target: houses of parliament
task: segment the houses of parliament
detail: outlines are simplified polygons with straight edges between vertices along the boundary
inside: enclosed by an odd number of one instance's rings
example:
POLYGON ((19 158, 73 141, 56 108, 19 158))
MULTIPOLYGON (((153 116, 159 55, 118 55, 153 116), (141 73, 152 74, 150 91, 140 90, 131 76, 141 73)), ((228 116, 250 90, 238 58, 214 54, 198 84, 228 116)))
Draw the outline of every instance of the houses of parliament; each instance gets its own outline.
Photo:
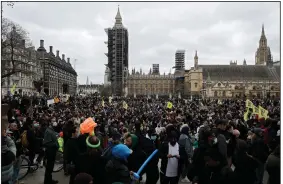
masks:
MULTIPOLYGON (((273 62, 271 51, 267 43, 264 26, 262 26, 261 35, 259 41, 259 46, 255 53, 255 65, 247 65, 246 60, 243 60, 243 62, 240 66, 237 61, 231 61, 226 65, 202 65, 199 61, 197 50, 194 57, 194 66, 189 69, 184 68, 180 70, 175 69, 175 73, 163 74, 159 74, 159 66, 152 71, 152 69, 147 75, 140 70, 139 72, 134 69, 132 71, 128 76, 126 85, 128 95, 169 95, 180 95, 184 97, 213 98, 240 98, 245 96, 251 98, 256 97, 260 98, 265 97, 280 97, 280 61, 273 62)), ((153 67, 158 65, 153 63, 153 67)))

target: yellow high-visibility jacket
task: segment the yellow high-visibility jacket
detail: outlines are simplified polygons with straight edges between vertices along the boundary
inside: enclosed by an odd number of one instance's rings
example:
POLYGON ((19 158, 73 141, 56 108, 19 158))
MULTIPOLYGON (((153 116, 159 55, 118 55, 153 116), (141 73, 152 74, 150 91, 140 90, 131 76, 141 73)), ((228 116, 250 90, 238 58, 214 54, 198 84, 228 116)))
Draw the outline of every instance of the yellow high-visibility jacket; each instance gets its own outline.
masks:
POLYGON ((64 142, 63 138, 59 137, 58 140, 59 147, 59 151, 63 152, 63 148, 64 142))

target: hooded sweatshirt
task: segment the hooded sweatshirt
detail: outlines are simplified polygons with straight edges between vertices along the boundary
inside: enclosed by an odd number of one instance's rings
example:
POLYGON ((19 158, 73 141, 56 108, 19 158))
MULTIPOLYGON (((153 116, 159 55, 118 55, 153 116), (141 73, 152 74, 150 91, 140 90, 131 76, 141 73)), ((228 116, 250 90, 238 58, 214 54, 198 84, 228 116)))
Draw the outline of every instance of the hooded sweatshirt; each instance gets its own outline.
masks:
POLYGON ((131 134, 132 142, 132 144, 130 148, 133 150, 133 153, 129 156, 128 161, 128 166, 129 170, 133 171, 137 171, 141 165, 142 165, 146 158, 146 154, 142 149, 140 145, 137 143, 139 143, 139 139, 135 134, 131 134))
POLYGON ((11 138, 7 136, 8 137, 2 137, 1 154, 2 158, 0 159, 2 160, 1 167, 2 172, 1 173, 1 181, 4 182, 8 181, 12 178, 13 172, 13 161, 15 160, 16 152, 16 147, 14 142, 11 138), (3 144, 3 141, 6 142, 6 144, 3 144), (5 141, 4 140, 5 138, 5 141))

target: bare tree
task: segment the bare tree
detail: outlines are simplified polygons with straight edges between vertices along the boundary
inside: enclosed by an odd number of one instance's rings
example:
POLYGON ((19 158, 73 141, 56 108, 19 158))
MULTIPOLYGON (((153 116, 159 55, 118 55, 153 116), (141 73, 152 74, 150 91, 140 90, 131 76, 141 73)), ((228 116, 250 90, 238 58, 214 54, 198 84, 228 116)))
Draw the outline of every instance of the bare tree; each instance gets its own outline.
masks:
POLYGON ((111 96, 112 94, 111 86, 104 86, 102 85, 100 89, 99 89, 101 97, 102 96, 111 96))
POLYGON ((27 48, 31 46, 31 44, 29 41, 28 33, 19 25, 6 18, 2 18, 2 23, 1 30, 2 28, 1 37, 1 56, 2 54, 1 61, 1 79, 8 77, 19 72, 29 75, 31 74, 30 61, 31 63, 30 54, 30 49, 27 48))
POLYGON ((37 92, 41 93, 43 84, 45 84, 43 82, 43 78, 39 79, 41 80, 34 80, 33 83, 34 86, 37 91, 37 92))

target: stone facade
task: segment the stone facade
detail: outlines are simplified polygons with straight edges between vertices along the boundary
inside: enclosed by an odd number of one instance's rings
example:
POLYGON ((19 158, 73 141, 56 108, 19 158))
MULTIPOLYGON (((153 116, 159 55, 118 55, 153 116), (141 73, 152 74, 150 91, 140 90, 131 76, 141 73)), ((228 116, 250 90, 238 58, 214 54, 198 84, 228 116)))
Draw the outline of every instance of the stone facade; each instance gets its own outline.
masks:
POLYGON ((201 65, 193 67, 185 72, 184 93, 185 95, 189 96, 207 98, 227 98, 244 97, 244 96, 252 98, 253 97, 280 97, 280 66, 272 66, 272 67, 260 65, 234 65, 201 65))
POLYGON ((255 64, 258 65, 268 65, 268 61, 269 63, 271 56, 272 58, 271 54, 270 47, 268 47, 267 43, 267 39, 265 35, 264 25, 263 27, 262 25, 262 29, 261 36, 259 42, 259 46, 255 54, 255 64))
MULTIPOLYGON (((21 70, 21 72, 18 72, 10 76, 3 79, 1 85, 2 89, 1 91, 2 95, 6 95, 11 89, 14 84, 16 84, 15 92, 16 91, 20 92, 19 91, 21 88, 23 94, 30 95, 37 91, 34 87, 33 81, 37 81, 42 78, 43 78, 43 66, 41 62, 37 59, 36 55, 36 51, 34 47, 26 47, 25 44, 25 40, 22 40, 22 47, 18 47, 17 49, 14 49, 14 53, 15 63, 16 68, 21 70)), ((5 62, 5 57, 10 57, 9 55, 5 54, 1 60, 2 62, 6 64, 6 66, 2 66, 2 67, 6 67, 7 69, 12 66, 11 62, 5 62)), ((10 61, 9 59, 6 61, 10 61)), ((9 53, 11 52, 6 52, 9 53)))
POLYGON ((46 52, 46 50, 44 47, 44 40, 40 40, 40 46, 37 50, 37 58, 42 62, 43 66, 43 73, 44 79, 43 77, 44 82, 43 89, 45 93, 49 95, 68 94, 74 94, 76 93, 77 83, 77 74, 76 72, 73 68, 70 62, 70 58, 67 58, 67 62, 65 59, 65 55, 63 53, 61 59, 59 55, 59 50, 56 51, 56 57, 53 52, 53 48, 51 45, 49 52, 46 52))
POLYGON ((156 94, 160 96, 173 94, 175 91, 175 77, 174 75, 169 73, 169 74, 158 75, 154 75, 150 73, 146 75, 147 74, 140 74, 143 72, 137 72, 130 75, 129 76, 127 82, 128 95, 132 96, 136 94, 137 95, 156 95, 156 94))
POLYGON ((99 93, 99 91, 101 87, 101 85, 98 85, 93 84, 89 85, 78 85, 77 92, 79 94, 90 94, 99 93))
POLYGON ((267 45, 267 41, 263 26, 261 36, 256 54, 256 60, 255 65, 247 65, 245 58, 242 65, 238 65, 237 61, 230 61, 230 65, 199 65, 197 51, 194 58, 194 66, 190 70, 186 70, 184 76, 184 95, 189 96, 203 98, 230 98, 243 97, 245 96, 251 98, 256 97, 260 98, 265 97, 275 97, 280 98, 280 85, 281 71, 279 61, 273 62, 270 49, 267 45))
POLYGON ((280 87, 278 86, 278 82, 272 81, 268 83, 261 81, 255 82, 249 81, 251 82, 230 81, 218 81, 220 82, 215 82, 207 84, 207 86, 205 90, 203 95, 206 97, 213 98, 230 98, 241 97, 245 96, 250 98, 259 97, 257 98, 268 97, 275 97, 280 98, 280 87))

